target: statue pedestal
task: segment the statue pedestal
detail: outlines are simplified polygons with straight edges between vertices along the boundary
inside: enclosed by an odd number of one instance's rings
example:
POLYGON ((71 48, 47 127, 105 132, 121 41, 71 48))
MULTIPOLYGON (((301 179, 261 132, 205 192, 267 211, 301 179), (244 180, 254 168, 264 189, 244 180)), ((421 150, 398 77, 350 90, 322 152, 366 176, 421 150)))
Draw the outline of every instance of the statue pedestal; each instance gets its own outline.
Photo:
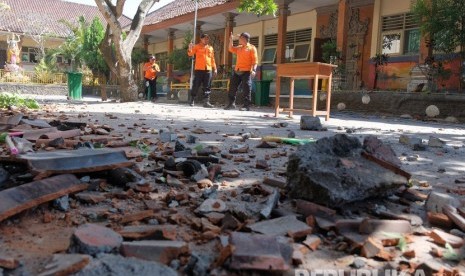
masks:
POLYGON ((427 69, 426 65, 417 65, 412 68, 412 69, 410 73, 411 78, 410 81, 407 86, 407 91, 410 92, 421 92, 426 90, 428 85, 428 80, 424 73, 422 72, 427 72, 428 69, 427 69))

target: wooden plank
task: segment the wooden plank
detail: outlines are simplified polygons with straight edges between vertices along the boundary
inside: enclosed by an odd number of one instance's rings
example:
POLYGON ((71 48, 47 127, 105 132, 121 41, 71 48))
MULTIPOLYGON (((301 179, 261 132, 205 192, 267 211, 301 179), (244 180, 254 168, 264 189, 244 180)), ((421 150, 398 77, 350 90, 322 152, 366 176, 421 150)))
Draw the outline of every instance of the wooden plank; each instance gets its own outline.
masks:
POLYGON ((64 150, 49 152, 39 152, 20 155, 20 159, 28 160, 28 165, 33 173, 44 175, 71 173, 89 172, 100 171, 122 167, 132 166, 133 162, 128 160, 124 151, 111 149, 79 149, 77 150, 64 150))
POLYGON ((396 174, 406 177, 408 179, 412 178, 411 177, 411 174, 388 162, 380 159, 376 157, 375 156, 363 151, 361 154, 364 158, 377 164, 395 173, 396 174))
POLYGON ((77 177, 71 174, 65 174, 56 176, 38 181, 31 182, 20 186, 4 190, 0 192, 0 222, 10 217, 23 211, 41 204, 58 198, 65 195, 87 189, 88 184, 82 183, 80 181, 77 177))

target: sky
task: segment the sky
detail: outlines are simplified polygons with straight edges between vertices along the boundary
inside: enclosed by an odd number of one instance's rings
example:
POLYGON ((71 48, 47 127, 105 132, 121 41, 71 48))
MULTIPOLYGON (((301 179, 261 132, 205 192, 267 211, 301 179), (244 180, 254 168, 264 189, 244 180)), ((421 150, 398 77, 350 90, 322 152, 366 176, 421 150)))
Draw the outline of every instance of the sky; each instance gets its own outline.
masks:
MULTIPOLYGON (((131 18, 133 18, 141 1, 142 0, 128 0, 130 1, 126 1, 123 12, 123 14, 131 18)), ((65 1, 78 3, 96 6, 95 1, 93 0, 65 0, 65 1)), ((157 3, 156 3, 150 11, 156 10, 156 9, 165 5, 175 0, 161 0, 157 3)), ((113 1, 114 4, 117 1, 113 1)))

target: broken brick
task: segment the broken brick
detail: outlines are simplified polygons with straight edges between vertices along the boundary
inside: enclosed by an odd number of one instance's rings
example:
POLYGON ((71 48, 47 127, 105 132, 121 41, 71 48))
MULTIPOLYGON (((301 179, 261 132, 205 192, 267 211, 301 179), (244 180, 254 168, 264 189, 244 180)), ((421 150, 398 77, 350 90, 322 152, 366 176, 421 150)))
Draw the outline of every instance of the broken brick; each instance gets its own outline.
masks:
POLYGON ((157 239, 176 240, 177 233, 175 225, 169 225, 166 224, 162 225, 145 225, 131 226, 127 226, 117 231, 120 235, 126 239, 157 239))
POLYGON ((56 276, 67 275, 71 275, 83 269, 89 263, 91 258, 89 255, 79 254, 54 254, 51 262, 45 266, 45 270, 38 275, 45 276, 52 275, 56 276))
POLYGON ((0 256, 0 267, 8 269, 14 269, 18 267, 19 266, 19 262, 17 259, 9 257, 6 257, 0 256))
POLYGON ((75 253, 89 254, 94 256, 100 253, 107 253, 116 252, 120 246, 123 240, 121 235, 108 228, 94 224, 84 224, 77 228, 73 234, 71 241, 70 252, 75 253))
POLYGON ((282 255, 282 246, 287 246, 280 244, 275 236, 234 232, 230 235, 230 243, 235 249, 232 254, 230 264, 230 269, 245 270, 283 271, 290 269, 290 261, 282 255))
POLYGON ((320 244, 321 244, 321 240, 318 236, 314 235, 308 235, 307 237, 302 243, 312 250, 312 251, 316 251, 320 244))
POLYGON ((182 241, 167 241, 143 240, 145 241, 123 242, 121 246, 121 252, 123 256, 128 257, 133 257, 146 260, 160 262, 164 264, 168 264, 174 259, 178 258, 179 255, 188 253, 189 249, 187 243, 182 241))
POLYGON ((120 223, 124 224, 135 221, 139 221, 148 218, 153 217, 154 213, 154 211, 152 210, 146 210, 135 213, 126 215, 125 215, 121 218, 120 223))
POLYGON ((463 246, 464 242, 463 238, 447 233, 438 229, 436 229, 431 232, 429 236, 433 239, 435 243, 439 244, 444 246, 446 243, 450 244, 453 248, 457 248, 463 246))
POLYGON ((453 221, 446 215, 442 213, 439 213, 427 212, 427 217, 429 222, 433 225, 440 226, 444 227, 449 228, 453 226, 453 221))
POLYGON ((331 217, 335 215, 336 211, 332 209, 325 207, 315 203, 299 199, 296 202, 297 213, 304 215, 306 217, 310 215, 320 216, 327 217, 331 217))
POLYGON ((412 229, 409 221, 401 220, 386 220, 368 219, 364 219, 360 225, 359 232, 363 234, 378 235, 383 235, 383 233, 411 233, 412 229))

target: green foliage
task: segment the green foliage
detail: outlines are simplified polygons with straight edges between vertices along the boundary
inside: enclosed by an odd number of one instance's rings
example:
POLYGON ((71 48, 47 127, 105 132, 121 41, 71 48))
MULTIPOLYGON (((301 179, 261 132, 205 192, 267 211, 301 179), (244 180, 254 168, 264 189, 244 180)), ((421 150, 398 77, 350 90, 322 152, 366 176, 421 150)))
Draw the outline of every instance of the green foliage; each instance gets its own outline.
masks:
POLYGON ((376 69, 377 68, 380 66, 384 66, 388 64, 389 56, 388 54, 377 53, 374 57, 371 58, 371 60, 374 64, 376 69))
POLYGON ((104 37, 105 33, 104 28, 97 17, 95 17, 90 25, 90 26, 84 28, 83 33, 82 57, 87 67, 94 73, 101 73, 108 74, 109 69, 100 51, 99 46, 104 37))
POLYGON ((462 258, 461 257, 448 242, 447 244, 446 242, 445 246, 446 250, 443 255, 443 258, 450 261, 457 261, 457 262, 461 261, 462 258))
POLYGON ((326 63, 330 63, 331 62, 331 58, 332 56, 338 58, 340 57, 340 53, 341 52, 337 51, 337 46, 336 41, 330 40, 321 45, 322 51, 322 58, 326 63))
POLYGON ((54 78, 54 76, 58 71, 57 67, 56 66, 56 57, 52 55, 53 56, 47 56, 41 59, 34 69, 35 73, 36 81, 40 83, 52 83, 54 78))
POLYGON ((394 233, 389 233, 383 232, 384 235, 390 238, 399 239, 399 241, 397 245, 397 247, 401 252, 405 252, 405 251, 407 248, 407 242, 404 236, 400 234, 394 233))
POLYGON ((26 107, 30 109, 38 109, 39 105, 36 100, 28 98, 25 98, 17 94, 10 94, 12 93, 2 92, 4 93, 0 93, 0 108, 7 108, 11 106, 22 107, 26 107))
POLYGON ((134 48, 132 52, 131 60, 132 64, 133 67, 138 65, 147 61, 147 57, 150 55, 148 53, 145 49, 141 48, 134 48))
POLYGON ((178 49, 174 49, 172 53, 168 56, 168 63, 173 64, 175 70, 187 70, 191 68, 191 60, 189 56, 187 55, 187 51, 189 43, 193 40, 193 32, 189 31, 185 33, 185 34, 182 48, 178 49))
POLYGON ((85 39, 85 32, 88 26, 83 15, 79 19, 77 26, 65 20, 59 21, 69 27, 72 32, 66 39, 64 43, 59 47, 59 53, 63 55, 65 59, 70 59, 72 64, 72 70, 76 71, 77 69, 82 67, 84 60, 84 52, 83 47, 85 39))
POLYGON ((429 35, 431 39, 427 45, 433 48, 433 50, 445 53, 454 53, 458 47, 461 47, 461 54, 464 55, 465 39, 465 2, 461 0, 436 0, 432 1, 428 0, 417 0, 412 6, 412 12, 421 25, 421 29, 424 35, 429 35))
POLYGON ((276 16, 276 13, 278 9, 278 7, 274 0, 241 0, 238 9, 238 11, 243 12, 247 12, 255 14, 258 16, 265 15, 271 15, 276 16))

